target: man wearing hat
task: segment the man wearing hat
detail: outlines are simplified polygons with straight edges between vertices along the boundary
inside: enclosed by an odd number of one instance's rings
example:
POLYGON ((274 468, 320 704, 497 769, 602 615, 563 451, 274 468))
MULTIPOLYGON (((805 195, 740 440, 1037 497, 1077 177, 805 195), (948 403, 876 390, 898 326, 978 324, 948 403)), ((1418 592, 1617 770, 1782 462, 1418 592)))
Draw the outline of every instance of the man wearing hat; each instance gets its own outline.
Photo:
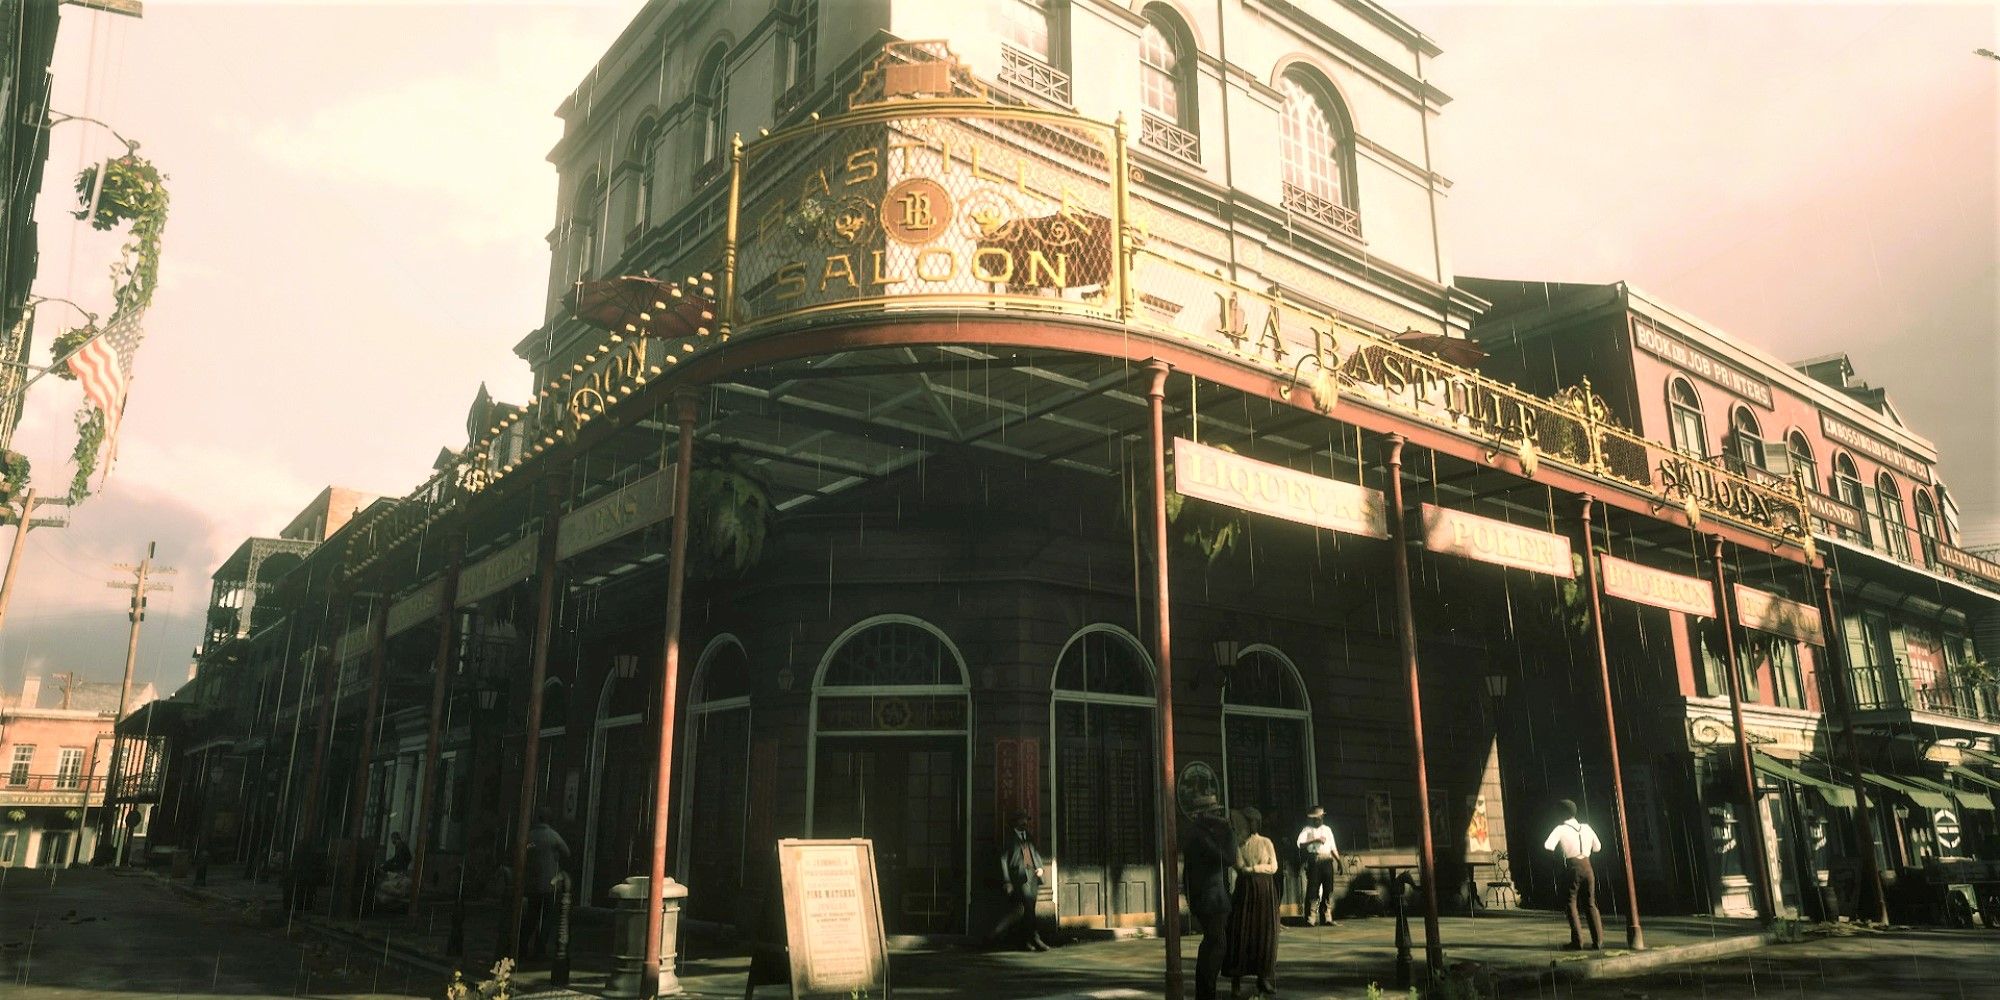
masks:
POLYGON ((1226 874, 1235 864, 1237 853, 1233 833, 1225 816, 1225 811, 1215 796, 1206 794, 1195 797, 1191 804, 1192 821, 1182 842, 1184 888, 1190 909, 1200 923, 1203 935, 1197 955, 1195 1000, 1215 1000, 1222 960, 1226 949, 1226 931, 1232 904, 1226 874))
POLYGON ((1556 804, 1563 821, 1555 826, 1545 841, 1544 848, 1558 854, 1565 863, 1564 894, 1571 939, 1566 950, 1582 950, 1579 904, 1588 917, 1592 951, 1601 948, 1602 922, 1595 900, 1595 882, 1590 856, 1603 848, 1601 842, 1591 827, 1577 818, 1577 809, 1573 800, 1563 799, 1556 804))
POLYGON ((1018 809, 1012 814, 1013 828, 1003 840, 1000 862, 1004 888, 1007 894, 1007 911, 991 935, 994 940, 1003 941, 1009 931, 1019 928, 1018 948, 1025 951, 1047 951, 1049 947, 1039 936, 1036 903, 1044 872, 1045 861, 1035 846, 1028 812, 1018 809))
POLYGON ((1342 859, 1332 830, 1325 822, 1325 809, 1315 805, 1307 814, 1307 820, 1297 837, 1297 846, 1304 857, 1307 879, 1304 912, 1307 924, 1330 925, 1333 908, 1334 879, 1338 865, 1342 859))

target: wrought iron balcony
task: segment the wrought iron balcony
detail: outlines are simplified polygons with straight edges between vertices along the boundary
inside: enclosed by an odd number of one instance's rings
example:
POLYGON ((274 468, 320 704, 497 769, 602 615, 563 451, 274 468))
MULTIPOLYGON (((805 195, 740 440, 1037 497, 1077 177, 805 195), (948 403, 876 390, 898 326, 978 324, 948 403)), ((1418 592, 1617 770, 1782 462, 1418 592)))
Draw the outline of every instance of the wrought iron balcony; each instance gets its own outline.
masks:
POLYGON ((1071 104, 1071 79, 1069 74, 1028 53, 1003 43, 1001 47, 1002 59, 999 80, 1003 83, 1066 108, 1071 104))
POLYGON ((1357 239, 1361 238, 1361 227, 1358 213, 1348 207, 1289 183, 1283 186, 1283 205, 1287 210, 1306 217, 1357 239))
POLYGON ((1191 164, 1200 164, 1199 138, 1194 134, 1151 112, 1142 114, 1140 137, 1141 144, 1191 164))
POLYGON ((1880 668, 1860 668, 1851 672, 1855 711, 1876 711, 1922 713, 1990 724, 2000 724, 2000 683, 1971 684, 1949 682, 1941 678, 1937 682, 1922 686, 1915 685, 1907 672, 1891 678, 1880 668))
POLYGON ((0 802, 15 801, 16 795, 28 795, 38 800, 51 797, 50 793, 56 793, 64 800, 79 800, 83 797, 101 792, 105 780, 103 776, 87 776, 80 773, 27 773, 16 771, 0 773, 0 802))

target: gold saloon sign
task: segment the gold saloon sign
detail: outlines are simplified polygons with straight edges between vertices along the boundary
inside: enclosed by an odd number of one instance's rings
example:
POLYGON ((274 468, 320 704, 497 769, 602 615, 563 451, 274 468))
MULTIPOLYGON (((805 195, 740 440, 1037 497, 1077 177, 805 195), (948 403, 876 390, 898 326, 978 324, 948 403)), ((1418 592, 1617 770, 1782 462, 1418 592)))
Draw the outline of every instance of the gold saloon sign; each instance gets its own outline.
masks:
POLYGON ((1175 490, 1183 495, 1317 527, 1375 538, 1388 538, 1384 496, 1379 491, 1297 471, 1177 438, 1173 445, 1175 490))
POLYGON ((1425 503, 1421 509, 1426 548, 1433 552, 1461 556, 1495 564, 1571 579, 1575 573, 1570 540, 1564 536, 1425 503))

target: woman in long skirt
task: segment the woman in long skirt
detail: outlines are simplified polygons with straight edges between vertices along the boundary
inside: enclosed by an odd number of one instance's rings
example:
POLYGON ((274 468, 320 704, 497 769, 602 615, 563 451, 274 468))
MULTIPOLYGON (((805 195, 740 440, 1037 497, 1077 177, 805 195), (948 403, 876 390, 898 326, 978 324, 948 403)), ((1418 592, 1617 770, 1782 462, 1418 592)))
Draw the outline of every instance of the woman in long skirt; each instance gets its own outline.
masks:
POLYGON ((1232 979, 1232 994, 1241 994, 1241 979, 1254 976, 1259 994, 1275 994, 1275 966, 1279 921, 1276 883, 1277 859, 1273 843, 1259 832, 1262 818, 1258 810, 1247 807, 1240 812, 1247 832, 1238 847, 1237 874, 1228 927, 1223 973, 1232 979))

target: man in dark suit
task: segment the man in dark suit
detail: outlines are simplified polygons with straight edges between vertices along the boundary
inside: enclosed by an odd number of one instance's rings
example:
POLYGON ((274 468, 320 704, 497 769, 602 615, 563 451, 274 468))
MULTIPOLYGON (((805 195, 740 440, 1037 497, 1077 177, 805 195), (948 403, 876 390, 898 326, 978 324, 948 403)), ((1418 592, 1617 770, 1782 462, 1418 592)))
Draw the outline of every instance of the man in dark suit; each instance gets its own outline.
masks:
POLYGON ((1007 911, 992 933, 994 941, 1004 941, 1009 931, 1018 927, 1019 937, 1017 945, 1021 950, 1046 951, 1049 947, 1039 936, 1036 914, 1036 902, 1044 874, 1045 862, 1035 845, 1026 811, 1016 811, 1013 816, 1013 829, 1003 841, 1000 862, 1003 885, 1007 894, 1007 911))
POLYGON ((1195 1000, 1215 1000, 1220 967, 1226 945, 1226 931, 1231 903, 1226 873, 1234 866, 1236 852, 1234 838, 1223 809, 1213 795, 1201 795, 1194 800, 1192 811, 1195 816, 1182 842, 1184 888, 1191 910, 1201 925, 1202 937, 1197 956, 1195 1000))

